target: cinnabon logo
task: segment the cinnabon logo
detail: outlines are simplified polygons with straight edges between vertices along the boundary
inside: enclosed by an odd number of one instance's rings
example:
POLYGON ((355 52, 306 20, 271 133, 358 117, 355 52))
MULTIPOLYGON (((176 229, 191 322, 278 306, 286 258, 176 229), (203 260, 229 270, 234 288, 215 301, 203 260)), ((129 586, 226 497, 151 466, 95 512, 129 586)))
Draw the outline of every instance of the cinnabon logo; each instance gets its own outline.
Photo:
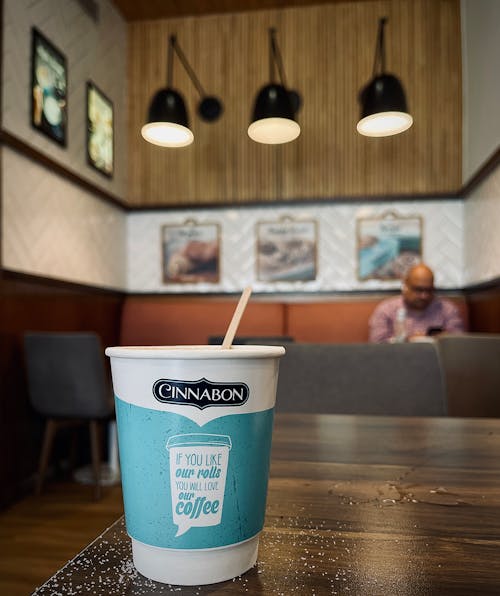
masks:
POLYGON ((152 389, 154 397, 159 401, 163 403, 194 406, 202 410, 209 407, 220 406, 240 406, 247 402, 249 395, 249 387, 244 383, 233 383, 213 382, 203 378, 196 381, 188 381, 164 379, 160 379, 155 382, 152 389))

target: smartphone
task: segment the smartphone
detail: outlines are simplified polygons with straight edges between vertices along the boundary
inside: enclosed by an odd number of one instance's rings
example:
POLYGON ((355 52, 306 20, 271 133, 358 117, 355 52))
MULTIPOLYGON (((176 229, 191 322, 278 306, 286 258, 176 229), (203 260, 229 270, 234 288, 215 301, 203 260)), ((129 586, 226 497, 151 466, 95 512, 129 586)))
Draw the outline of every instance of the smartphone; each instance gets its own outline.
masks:
POLYGON ((429 336, 431 336, 438 335, 444 331, 445 330, 441 327, 437 326, 433 327, 431 327, 427 329, 426 335, 429 336))

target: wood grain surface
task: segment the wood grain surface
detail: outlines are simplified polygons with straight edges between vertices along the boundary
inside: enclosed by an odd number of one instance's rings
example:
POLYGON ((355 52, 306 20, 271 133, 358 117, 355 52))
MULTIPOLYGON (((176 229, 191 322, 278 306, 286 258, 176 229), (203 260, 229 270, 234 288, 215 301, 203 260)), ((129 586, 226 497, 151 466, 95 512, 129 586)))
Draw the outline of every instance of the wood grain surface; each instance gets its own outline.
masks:
POLYGON ((50 576, 63 566, 123 513, 122 491, 120 485, 104 488, 101 500, 94 501, 92 486, 78 484, 67 479, 63 480, 59 477, 57 481, 51 479, 46 483, 40 496, 31 495, 0 512, 0 595, 5 596, 25 596, 30 594, 50 576))
MULTIPOLYGON (((284 8, 292 6, 316 5, 324 3, 343 2, 350 2, 354 0, 181 0, 183 2, 166 2, 162 0, 148 0, 148 2, 137 2, 137 0, 112 0, 126 20, 132 21, 137 20, 146 20, 164 18, 174 18, 182 16, 187 16, 259 10, 278 8, 284 8)), ((370 1, 368 0, 355 0, 356 1, 370 1)))
POLYGON ((380 0, 371 2, 352 2, 129 23, 129 193, 127 199, 129 206, 196 206, 343 198, 356 198, 458 192, 461 186, 461 58, 459 0, 380 0), (185 97, 196 141, 188 147, 173 151, 146 143, 140 134, 153 93, 166 85, 167 45, 169 35, 174 34, 207 94, 221 97, 225 110, 219 121, 206 124, 195 113, 200 97, 178 60, 174 60, 174 85, 185 97), (378 20, 382 16, 389 17, 386 33, 387 70, 399 76, 404 86, 415 125, 404 134, 378 139, 364 137, 355 132, 359 113, 358 92, 371 79, 378 20), (276 27, 288 85, 300 93, 304 103, 297 117, 303 132, 296 141, 283 145, 264 145, 251 141, 247 134, 253 103, 259 88, 269 81, 268 27, 276 27))
POLYGON ((132 564, 129 543, 122 518, 40 589, 36 594, 146 594, 213 595, 232 594, 289 595, 352 594, 361 595, 498 594, 500 590, 500 570, 498 563, 500 544, 500 419, 402 418, 287 414, 276 416, 266 522, 261 537, 258 564, 241 577, 217 585, 185 588, 152 582, 138 574, 132 564))

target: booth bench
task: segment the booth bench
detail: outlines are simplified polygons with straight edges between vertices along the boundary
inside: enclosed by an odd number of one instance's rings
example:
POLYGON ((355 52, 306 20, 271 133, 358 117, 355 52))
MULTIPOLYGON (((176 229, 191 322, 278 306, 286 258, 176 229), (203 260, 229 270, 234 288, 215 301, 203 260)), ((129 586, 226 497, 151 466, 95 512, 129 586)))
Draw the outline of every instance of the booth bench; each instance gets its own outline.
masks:
MULTIPOLYGON (((386 296, 376 295, 358 295, 348 298, 324 300, 315 300, 313 296, 305 298, 289 299, 253 297, 246 308, 238 330, 238 336, 290 336, 297 342, 322 343, 362 343, 368 341, 368 320, 376 305, 386 296)), ((121 345, 153 345, 206 344, 211 336, 224 336, 239 297, 183 296, 141 296, 136 295, 125 298, 121 321, 121 345)), ((458 305, 467 320, 467 311, 465 299, 458 295, 450 298, 458 305)))

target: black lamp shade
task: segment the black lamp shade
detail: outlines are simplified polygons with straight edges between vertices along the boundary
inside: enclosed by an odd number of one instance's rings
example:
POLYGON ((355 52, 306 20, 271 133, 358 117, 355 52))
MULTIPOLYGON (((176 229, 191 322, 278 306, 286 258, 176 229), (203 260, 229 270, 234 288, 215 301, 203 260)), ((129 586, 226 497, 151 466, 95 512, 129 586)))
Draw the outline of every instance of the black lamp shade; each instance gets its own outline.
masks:
POLYGON ((189 124, 184 99, 180 93, 171 88, 166 88, 159 90, 154 96, 149 107, 147 123, 158 122, 169 122, 189 128, 189 124))
POLYGON ((171 88, 165 88, 158 91, 154 96, 151 102, 148 112, 147 123, 141 128, 141 133, 144 139, 153 144, 165 147, 183 147, 191 144, 194 138, 193 134, 189 128, 187 113, 184 100, 181 94, 171 88))
POLYGON ((361 106, 361 119, 372 114, 382 112, 408 112, 405 94, 401 83, 398 78, 390 74, 382 74, 372 79, 361 92, 360 96, 361 106))
POLYGON ((279 144, 289 142, 297 138, 300 133, 300 127, 294 119, 294 110, 291 93, 281 84, 271 83, 262 88, 259 92, 255 101, 251 123, 248 129, 248 133, 251 139, 257 142, 268 144, 279 144))
POLYGON ((362 90, 359 97, 361 105, 361 118, 357 125, 358 132, 365 136, 378 137, 389 136, 401 133, 410 128, 413 122, 413 117, 409 114, 404 91, 401 83, 398 78, 390 74, 381 74, 374 77, 362 90))
POLYGON ((255 121, 267 118, 284 118, 294 120, 294 114, 289 94, 285 87, 278 84, 272 83, 263 87, 259 92, 255 101, 252 120, 255 121))

